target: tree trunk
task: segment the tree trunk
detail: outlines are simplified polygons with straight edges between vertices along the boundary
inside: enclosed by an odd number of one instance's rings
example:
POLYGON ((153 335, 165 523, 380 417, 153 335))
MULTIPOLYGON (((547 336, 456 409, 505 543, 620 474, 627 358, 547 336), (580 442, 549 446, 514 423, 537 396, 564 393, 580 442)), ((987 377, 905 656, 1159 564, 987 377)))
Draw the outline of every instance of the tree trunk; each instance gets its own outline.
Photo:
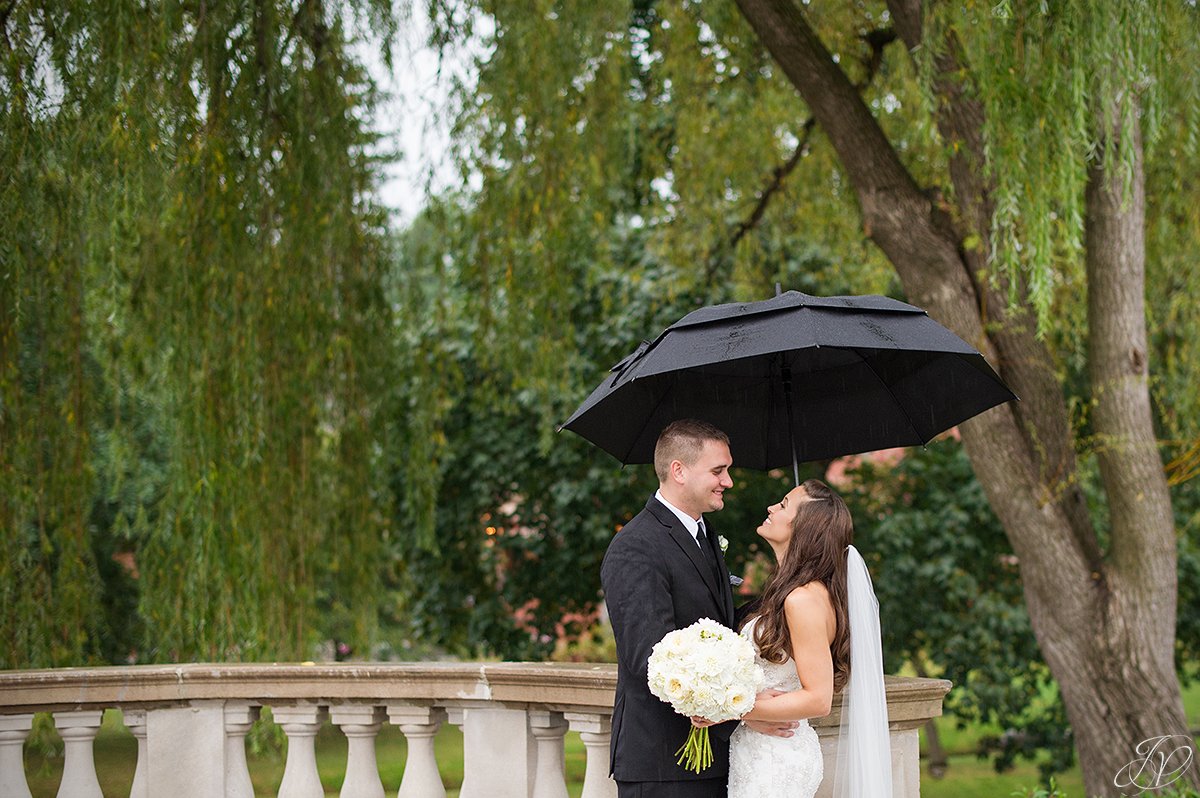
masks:
MULTIPOLYGON (((1174 657, 1177 588, 1176 535, 1168 488, 1154 432, 1148 378, 1144 293, 1145 264, 1143 156, 1140 135, 1134 135, 1129 190, 1125 191, 1125 166, 1115 155, 1091 164, 1086 194, 1086 253, 1088 284, 1089 364, 1094 407, 1093 428, 1099 442, 1098 463, 1109 506, 1111 544, 1109 553, 1108 590, 1098 598, 1098 623, 1093 628, 1092 655, 1081 662, 1085 673, 1066 708, 1077 737, 1093 741, 1079 750, 1085 781, 1091 793, 1109 785, 1098 778, 1112 772, 1110 762, 1123 756, 1131 760, 1130 744, 1162 735, 1188 733, 1181 700, 1176 699, 1174 657)), ((1105 113, 1101 123, 1109 140, 1118 134, 1114 115, 1105 113)))
MULTIPOLYGON (((1097 396, 1096 428, 1108 441, 1100 460, 1111 515, 1112 545, 1107 557, 1102 554, 1079 483, 1067 407, 1046 346, 1037 339, 1028 314, 1009 313, 1001 293, 974 281, 987 246, 968 252, 961 246, 969 232, 986 239, 991 213, 989 186, 981 179, 983 110, 962 87, 956 42, 950 42, 937 62, 938 122, 942 135, 961 144, 950 170, 959 211, 953 219, 920 190, 846 77, 791 0, 737 0, 742 13, 802 97, 835 148, 860 201, 866 232, 895 266, 909 298, 981 350, 1023 401, 994 409, 962 425, 963 438, 974 469, 1017 554, 1031 622, 1046 660, 1060 685, 1073 728, 1089 795, 1120 795, 1113 776, 1136 756, 1135 747, 1149 737, 1187 733, 1173 660, 1176 589, 1176 549, 1170 501, 1154 437, 1146 379, 1146 340, 1143 309, 1142 180, 1139 163, 1133 196, 1123 205, 1122 181, 1099 164, 1088 189, 1088 260, 1092 377, 1097 396)), ((898 31, 911 48, 921 42, 921 9, 918 0, 897 0, 889 5, 898 31)))

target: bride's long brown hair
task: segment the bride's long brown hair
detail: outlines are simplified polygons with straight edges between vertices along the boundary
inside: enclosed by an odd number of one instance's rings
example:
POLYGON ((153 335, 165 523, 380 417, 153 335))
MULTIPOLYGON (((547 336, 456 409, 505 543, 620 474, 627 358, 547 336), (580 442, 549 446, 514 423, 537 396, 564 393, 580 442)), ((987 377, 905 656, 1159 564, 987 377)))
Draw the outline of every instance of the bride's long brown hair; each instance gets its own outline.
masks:
POLYGON ((847 603, 847 547, 852 543, 853 527, 851 515, 842 498, 821 480, 811 479, 801 484, 810 500, 801 503, 794 517, 788 547, 781 562, 765 587, 757 614, 759 618, 754 630, 754 637, 761 656, 769 662, 782 663, 791 655, 790 635, 784 610, 785 599, 796 588, 818 580, 826 587, 835 613, 836 629, 830 648, 834 673, 834 692, 840 692, 848 680, 850 667, 850 644, 847 603))

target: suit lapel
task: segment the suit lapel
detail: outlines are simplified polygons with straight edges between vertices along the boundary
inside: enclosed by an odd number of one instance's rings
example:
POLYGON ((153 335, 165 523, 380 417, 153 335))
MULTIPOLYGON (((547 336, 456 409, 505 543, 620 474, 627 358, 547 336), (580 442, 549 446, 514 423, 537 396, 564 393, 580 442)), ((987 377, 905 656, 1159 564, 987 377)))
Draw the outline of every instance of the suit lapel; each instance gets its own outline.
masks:
MULTIPOLYGON (((727 602, 725 594, 729 589, 722 590, 719 585, 714 584, 713 571, 697 542, 673 513, 656 499, 652 497, 647 506, 667 529, 670 537, 689 558, 719 607, 724 611, 732 601, 731 596, 727 602)), ((723 569, 722 557, 718 557, 719 567, 723 569)), ((709 536, 711 545, 711 530, 709 536)), ((725 581, 729 581, 726 574, 725 581)))

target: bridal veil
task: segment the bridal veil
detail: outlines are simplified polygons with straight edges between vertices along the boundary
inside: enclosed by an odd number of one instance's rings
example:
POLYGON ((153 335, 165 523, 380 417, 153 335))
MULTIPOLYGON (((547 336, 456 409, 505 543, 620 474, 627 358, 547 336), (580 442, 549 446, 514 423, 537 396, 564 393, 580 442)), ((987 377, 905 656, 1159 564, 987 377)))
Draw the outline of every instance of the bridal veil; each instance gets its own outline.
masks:
POLYGON ((834 789, 834 798, 892 798, 892 761, 889 737, 887 707, 883 676, 882 650, 878 603, 865 562, 855 547, 847 546, 847 586, 850 641, 850 677, 843 694, 834 789))

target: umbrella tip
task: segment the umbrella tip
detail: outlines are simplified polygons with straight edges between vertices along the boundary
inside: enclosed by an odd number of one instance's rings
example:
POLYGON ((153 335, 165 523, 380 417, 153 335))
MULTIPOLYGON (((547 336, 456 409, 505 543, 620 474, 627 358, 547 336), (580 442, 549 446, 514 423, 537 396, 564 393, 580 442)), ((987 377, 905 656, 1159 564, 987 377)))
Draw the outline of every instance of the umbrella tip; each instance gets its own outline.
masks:
POLYGON ((777 297, 782 295, 781 283, 777 281, 775 284, 775 294, 777 297))

